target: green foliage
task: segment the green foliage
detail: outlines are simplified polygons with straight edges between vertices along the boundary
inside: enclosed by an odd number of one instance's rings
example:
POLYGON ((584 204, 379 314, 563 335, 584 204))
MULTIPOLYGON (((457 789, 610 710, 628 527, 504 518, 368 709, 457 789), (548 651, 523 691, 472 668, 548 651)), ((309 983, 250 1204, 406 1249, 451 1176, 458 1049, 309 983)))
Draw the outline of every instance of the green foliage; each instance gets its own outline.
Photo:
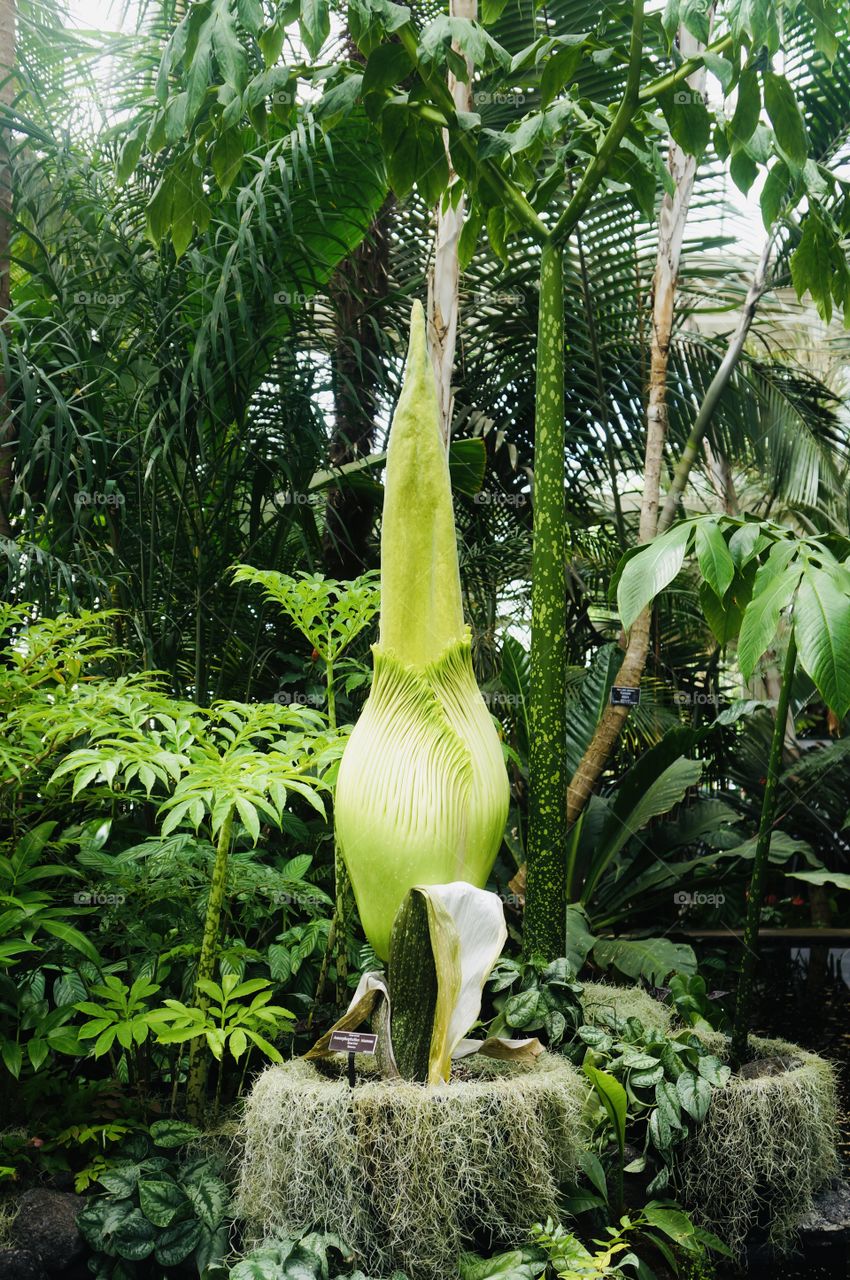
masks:
POLYGON ((710 593, 702 600, 711 628, 723 627, 722 642, 729 638, 724 625, 734 609, 739 615, 733 628, 738 637, 737 658, 743 677, 748 680, 775 639, 783 611, 793 604, 793 624, 801 664, 828 705, 841 720, 850 708, 850 551, 846 539, 832 539, 832 547, 822 537, 800 537, 793 531, 769 521, 745 520, 727 516, 701 516, 681 523, 622 561, 617 580, 617 598, 623 625, 628 628, 644 607, 672 582, 681 569, 694 537, 698 566, 710 593))
MULTIPOLYGON (((234 571, 234 583, 246 582, 263 587, 265 596, 279 606, 313 647, 313 655, 325 664, 327 708, 331 725, 336 723, 336 702, 335 679, 340 657, 356 637, 372 622, 380 607, 380 591, 373 574, 367 574, 349 583, 338 582, 318 574, 300 574, 297 578, 271 571, 257 570, 243 564, 234 571)), ((346 681, 346 693, 363 681, 366 676, 354 669, 346 681)))
MULTIPOLYGON (((334 1235, 318 1232, 312 1232, 298 1239, 280 1238, 249 1252, 227 1271, 212 1269, 210 1280, 227 1275, 232 1280, 371 1280, 356 1266, 353 1253, 344 1242, 334 1235)), ((407 1280, 402 1271, 395 1271, 386 1280, 407 1280)))
POLYGON ((56 904, 48 889, 39 887, 45 882, 55 881, 65 873, 65 868, 57 864, 41 863, 40 859, 57 826, 55 821, 46 821, 33 827, 22 835, 9 856, 0 855, 0 900, 5 908, 0 915, 0 966, 12 966, 21 955, 41 950, 43 945, 35 940, 41 932, 72 947, 94 963, 99 959, 96 949, 85 935, 69 921, 70 911, 56 904))
POLYGON ((641 1155, 624 1169, 627 1173, 641 1173, 649 1167, 654 1173, 648 1189, 651 1195, 667 1189, 671 1184, 677 1147, 689 1136, 689 1127, 703 1122, 711 1104, 712 1088, 723 1086, 729 1078, 731 1069, 712 1055, 699 1038, 689 1031, 668 1035, 646 1027, 636 1018, 621 1019, 603 1009, 597 1013, 597 1025, 579 1027, 578 1038, 587 1048, 583 1066, 599 1097, 622 1159, 626 1138, 642 1148, 641 1155))
POLYGON ((78 1217, 79 1228, 95 1256, 95 1276, 102 1280, 117 1280, 146 1275, 152 1262, 169 1271, 191 1263, 199 1276, 226 1254, 230 1221, 230 1196, 217 1162, 208 1156, 172 1156, 167 1154, 200 1136, 191 1126, 171 1121, 160 1121, 151 1126, 150 1135, 136 1134, 121 1145, 109 1165, 97 1178, 104 1193, 89 1200, 78 1217))
POLYGON ((282 1007, 270 1004, 273 994, 271 983, 264 979, 252 979, 241 983, 234 973, 224 973, 220 984, 204 979, 198 980, 198 990, 211 1001, 204 1008, 188 1007, 180 1001, 165 1000, 165 1010, 159 1013, 159 1021, 169 1024, 156 1032, 159 1042, 164 1044, 179 1043, 204 1038, 214 1058, 221 1061, 226 1049, 237 1062, 244 1055, 250 1044, 257 1046, 264 1055, 276 1063, 282 1061, 281 1055, 267 1037, 291 1031, 293 1015, 282 1007))
POLYGON ((335 662, 358 634, 374 619, 380 609, 380 593, 373 573, 348 583, 338 582, 318 574, 302 573, 295 577, 275 572, 253 569, 249 566, 239 566, 234 573, 234 582, 247 582, 262 587, 267 598, 274 601, 295 624, 324 662, 335 662))
POLYGON ((158 1022, 157 1013, 149 1008, 149 998, 159 991, 159 986, 144 978, 137 978, 130 987, 114 975, 107 975, 102 984, 93 985, 88 994, 91 998, 76 1005, 78 1011, 87 1015, 87 1021, 80 1026, 78 1036, 81 1041, 95 1039, 91 1052, 96 1059, 114 1049, 116 1041, 122 1050, 132 1055, 136 1047, 145 1043, 158 1022))
POLYGON ((700 1031, 719 1030, 726 1019, 721 1007, 709 996, 705 979, 699 974, 686 974, 676 973, 669 980, 669 997, 679 1019, 684 1023, 700 1031))
POLYGON ((85 1051, 76 1028, 70 1025, 74 1018, 75 1010, 68 997, 72 999, 73 983, 59 979, 54 990, 59 987, 59 997, 52 1008, 48 994, 45 969, 36 968, 21 974, 0 976, 0 1016, 2 1020, 0 1035, 0 1056, 6 1069, 15 1079, 19 1079, 25 1064, 36 1074, 55 1053, 74 1056, 82 1055, 85 1051))
POLYGON ((574 979, 574 973, 564 958, 548 963, 538 959, 518 960, 503 958, 494 969, 488 983, 497 1013, 488 1030, 488 1034, 513 1037, 518 1033, 525 1035, 542 1032, 542 1038, 552 1049, 557 1048, 572 1037, 581 1019, 580 997, 582 988, 574 979))
POLYGON ((197 1039, 214 1060, 227 1045, 231 1068, 219 1063, 216 1097, 228 1098, 245 1086, 250 1046, 269 1058, 279 1054, 271 1041, 294 1025, 292 1016, 274 998, 282 983, 294 988, 287 1003, 308 1004, 328 930, 329 895, 308 878, 316 852, 328 841, 323 802, 343 744, 320 713, 300 705, 218 703, 207 709, 169 697, 153 674, 114 674, 124 655, 111 641, 113 614, 32 621, 32 610, 23 606, 3 611, 8 634, 0 676, 0 704, 6 714, 6 761, 28 761, 24 769, 9 768, 0 791, 0 810, 13 832, 0 849, 0 939, 5 972, 0 978, 0 1051, 7 1069, 33 1091, 38 1077, 46 1100, 64 1077, 63 1058, 84 1058, 83 1080, 105 1076, 151 1100, 162 1085, 176 1098, 185 1073, 185 1041, 197 1039), (224 832, 231 865, 225 880, 216 871, 224 832), (202 966, 214 963, 221 958, 221 983, 211 983, 202 966), (229 894, 241 906, 237 917, 228 912, 229 894), (192 1000, 192 985, 198 973, 205 984, 192 1000), (199 920, 216 921, 201 938, 199 920))
POLYGON ((677 1274, 693 1275, 698 1264, 705 1266, 710 1252, 729 1253, 716 1237, 701 1228, 676 1204, 651 1200, 640 1212, 622 1214, 616 1224, 607 1225, 601 1237, 589 1239, 560 1225, 551 1219, 531 1227, 532 1246, 486 1258, 468 1254, 461 1257, 460 1280, 539 1280, 544 1277, 560 1280, 598 1280, 624 1274, 635 1274, 639 1280, 653 1280, 657 1273, 646 1259, 656 1262, 658 1257, 677 1274))

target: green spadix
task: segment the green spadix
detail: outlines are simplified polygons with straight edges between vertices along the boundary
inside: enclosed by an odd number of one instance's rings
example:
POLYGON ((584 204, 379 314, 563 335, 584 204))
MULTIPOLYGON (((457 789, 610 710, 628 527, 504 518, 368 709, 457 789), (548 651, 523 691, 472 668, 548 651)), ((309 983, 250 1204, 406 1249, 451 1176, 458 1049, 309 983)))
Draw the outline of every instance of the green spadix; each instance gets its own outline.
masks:
POLYGON ((377 955, 386 960, 395 914, 411 887, 465 881, 480 888, 486 883, 502 838, 509 802, 508 780, 498 735, 473 675, 469 629, 463 621, 455 528, 447 454, 440 431, 435 380, 427 348, 424 311, 418 301, 413 305, 409 348, 402 390, 391 428, 386 469, 381 542, 381 620, 379 641, 374 647, 374 685, 341 760, 335 803, 336 837, 351 880, 363 928, 377 955))

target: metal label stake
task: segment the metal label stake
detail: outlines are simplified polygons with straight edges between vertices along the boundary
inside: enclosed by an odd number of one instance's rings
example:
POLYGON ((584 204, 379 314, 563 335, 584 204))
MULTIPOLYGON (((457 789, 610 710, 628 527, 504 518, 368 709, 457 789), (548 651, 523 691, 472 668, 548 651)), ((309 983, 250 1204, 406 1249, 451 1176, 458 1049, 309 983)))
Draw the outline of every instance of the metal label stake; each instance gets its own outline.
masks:
POLYGON ((343 1052, 347 1054, 347 1070, 349 1086, 353 1089, 356 1081, 355 1070, 355 1053, 375 1054, 378 1036, 374 1033, 363 1033, 344 1031, 335 1031, 330 1034, 329 1049, 333 1052, 343 1052))

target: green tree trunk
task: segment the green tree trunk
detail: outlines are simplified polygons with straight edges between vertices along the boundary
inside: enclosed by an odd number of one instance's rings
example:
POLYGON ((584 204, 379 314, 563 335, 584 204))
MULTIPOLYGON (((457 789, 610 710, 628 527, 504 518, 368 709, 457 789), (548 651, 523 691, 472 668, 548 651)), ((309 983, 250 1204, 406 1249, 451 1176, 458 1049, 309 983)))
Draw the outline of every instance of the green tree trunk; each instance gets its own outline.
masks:
MULTIPOLYGON (((5 123, 0 130, 0 325, 4 322, 10 307, 10 247, 13 213, 11 130, 5 123)), ((7 400, 5 377, 0 367, 0 536, 11 538, 11 500, 17 427, 7 400)), ((16 91, 16 0, 0 0, 0 107, 11 111, 16 91)))
POLYGON ((782 758, 790 698, 796 662, 796 641, 792 630, 789 640, 772 737, 757 841, 749 890, 749 895, 743 939, 743 949, 731 1045, 732 1064, 737 1067, 747 1060, 750 1015, 754 982, 758 964, 758 940, 762 898, 769 857, 770 841, 775 818, 777 785, 782 766, 782 758))
POLYGON ((553 958, 563 954, 565 946, 566 863, 565 760, 566 728, 566 602, 565 579, 566 537, 565 512, 563 250, 550 243, 542 249, 537 351, 532 590, 529 781, 529 822, 524 940, 524 952, 553 958))
MULTIPOLYGON (((201 980, 214 978, 219 949, 221 922, 226 894, 228 859, 232 835, 233 813, 232 808, 220 828, 206 912, 203 936, 196 977, 195 1004, 205 1010, 210 1002, 209 997, 198 987, 201 980)), ((195 1120, 202 1118, 208 1064, 203 1040, 192 1041, 187 1082, 187 1106, 190 1117, 195 1120)))

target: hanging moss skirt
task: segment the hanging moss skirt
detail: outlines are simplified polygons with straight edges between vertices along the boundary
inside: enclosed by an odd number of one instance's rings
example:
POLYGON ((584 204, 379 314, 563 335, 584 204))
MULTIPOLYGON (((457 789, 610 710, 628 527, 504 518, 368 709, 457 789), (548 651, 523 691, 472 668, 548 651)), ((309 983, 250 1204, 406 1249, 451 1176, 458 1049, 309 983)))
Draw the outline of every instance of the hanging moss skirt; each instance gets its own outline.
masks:
POLYGON ((463 1061, 450 1084, 434 1088, 402 1082, 381 1081, 371 1070, 368 1059, 358 1059, 358 1082, 352 1090, 341 1067, 298 1060, 264 1071, 248 1098, 242 1132, 243 1149, 237 1209, 252 1240, 262 1241, 315 1228, 335 1233, 357 1252, 360 1266, 381 1275, 400 1267, 414 1280, 441 1280, 456 1277, 458 1252, 475 1244, 510 1247, 527 1241, 530 1224, 559 1214, 560 1186, 574 1176, 586 1138, 581 1115, 587 1084, 565 1059, 545 1054, 524 1067, 479 1057, 463 1061))
MULTIPOLYGON (((774 1074, 733 1075, 725 1086, 714 1091, 708 1116, 687 1140, 680 1172, 681 1197, 684 1203, 728 1244, 738 1258, 743 1257, 746 1241, 757 1231, 780 1253, 792 1247, 797 1225, 811 1209, 814 1195, 825 1187, 839 1171, 836 1082, 833 1064, 786 1041, 750 1038, 754 1060, 772 1059, 774 1074)), ((717 1056, 725 1059, 729 1048, 724 1037, 706 1033, 702 1037, 717 1056)))

